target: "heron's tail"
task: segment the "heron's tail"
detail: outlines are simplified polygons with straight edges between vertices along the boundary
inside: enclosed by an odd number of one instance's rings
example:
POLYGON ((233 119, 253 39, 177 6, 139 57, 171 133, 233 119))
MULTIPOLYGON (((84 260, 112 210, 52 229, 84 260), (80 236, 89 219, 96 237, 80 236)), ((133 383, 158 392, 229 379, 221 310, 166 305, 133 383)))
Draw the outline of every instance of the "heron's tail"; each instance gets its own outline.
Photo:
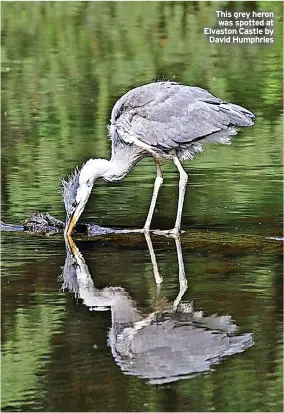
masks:
POLYGON ((226 114, 230 121, 231 125, 242 127, 247 126, 253 126, 254 124, 255 115, 250 111, 238 105, 229 103, 224 103, 220 104, 220 106, 221 111, 222 111, 226 114))

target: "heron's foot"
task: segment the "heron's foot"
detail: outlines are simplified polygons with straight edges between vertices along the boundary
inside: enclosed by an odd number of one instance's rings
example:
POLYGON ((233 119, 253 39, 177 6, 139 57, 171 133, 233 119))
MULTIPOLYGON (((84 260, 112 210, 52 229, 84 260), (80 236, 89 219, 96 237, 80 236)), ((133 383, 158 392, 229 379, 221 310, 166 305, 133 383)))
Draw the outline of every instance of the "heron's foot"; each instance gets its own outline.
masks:
POLYGON ((125 232, 130 233, 140 233, 140 234, 144 232, 144 230, 142 229, 128 229, 126 230, 125 231, 125 232))
POLYGON ((157 235, 162 235, 164 236, 176 238, 180 236, 181 233, 184 233, 184 231, 182 231, 178 228, 175 227, 175 228, 168 230, 156 230, 150 231, 154 234, 157 235))
POLYGON ((135 229, 127 230, 128 233, 138 233, 146 235, 152 235, 150 234, 159 235, 170 237, 175 237, 173 238, 179 237, 182 233, 186 232, 185 231, 175 228, 168 230, 153 229, 153 230, 148 227, 144 227, 141 229, 135 229))
POLYGON ((141 231, 142 233, 146 234, 150 234, 150 230, 151 232, 150 227, 146 226, 144 226, 141 231))

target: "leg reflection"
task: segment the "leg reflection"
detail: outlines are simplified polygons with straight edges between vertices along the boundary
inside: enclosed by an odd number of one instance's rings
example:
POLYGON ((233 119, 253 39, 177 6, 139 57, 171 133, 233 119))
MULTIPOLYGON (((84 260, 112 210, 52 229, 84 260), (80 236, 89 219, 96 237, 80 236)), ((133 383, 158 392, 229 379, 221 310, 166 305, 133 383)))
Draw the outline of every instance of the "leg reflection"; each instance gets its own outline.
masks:
MULTIPOLYGON (((176 247, 178 263, 179 273, 179 292, 176 298, 173 303, 173 310, 177 310, 176 309, 188 287, 184 266, 181 243, 179 235, 171 235, 170 238, 174 238, 176 247)), ((145 238, 147 243, 152 264, 154 277, 157 285, 159 286, 163 281, 163 279, 159 272, 158 266, 153 246, 151 238, 150 233, 145 233, 145 238)))
POLYGON ((178 260, 179 274, 179 283, 180 289, 178 295, 174 301, 173 304, 173 310, 176 310, 179 303, 180 303, 181 299, 186 291, 188 287, 187 283, 187 279, 185 275, 184 264, 181 245, 180 238, 179 236, 175 236, 175 241, 177 253, 178 260))
POLYGON ((159 272, 159 271, 155 254, 153 247, 152 241, 149 233, 146 232, 144 235, 147 243, 151 260, 153 269, 153 272, 156 284, 159 285, 163 282, 163 279, 159 272))

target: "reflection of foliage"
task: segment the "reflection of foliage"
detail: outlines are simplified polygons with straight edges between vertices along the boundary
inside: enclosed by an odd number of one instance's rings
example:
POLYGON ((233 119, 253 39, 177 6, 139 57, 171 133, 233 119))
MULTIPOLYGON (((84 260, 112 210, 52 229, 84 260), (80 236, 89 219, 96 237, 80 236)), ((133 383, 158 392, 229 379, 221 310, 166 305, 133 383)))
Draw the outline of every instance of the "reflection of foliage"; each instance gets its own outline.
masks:
MULTIPOLYGON (((1 349, 3 353, 1 366, 2 374, 2 388, 1 399, 2 407, 13 406, 13 408, 21 407, 26 396, 27 392, 32 394, 31 397, 36 403, 36 399, 40 399, 39 394, 43 395, 40 389, 40 382, 37 376, 40 372, 40 370, 46 367, 46 361, 51 351, 51 340, 53 335, 56 334, 58 327, 61 323, 62 317, 61 312, 61 308, 38 303, 34 306, 27 309, 18 309, 13 320, 14 328, 8 330, 5 342, 1 349)), ((4 322, 4 328, 7 327, 4 322)))
MULTIPOLYGON (((16 287, 21 293, 16 310, 14 301, 8 300, 15 291, 15 278, 22 269, 14 267, 11 271, 13 275, 11 284, 5 286, 2 314, 4 318, 2 373, 2 406, 8 409, 54 411, 167 411, 249 411, 282 411, 282 376, 281 361, 282 319, 278 318, 282 305, 276 308, 277 300, 275 296, 282 297, 277 278, 281 280, 280 259, 277 264, 278 243, 251 235, 238 239, 230 234, 190 231, 182 237, 184 261, 189 287, 184 299, 193 301, 196 308, 204 310, 208 314, 232 314, 243 331, 255 333, 255 346, 242 355, 226 359, 221 365, 207 374, 159 388, 147 385, 143 380, 124 375, 114 361, 110 349, 106 347, 107 332, 111 322, 109 313, 96 313, 87 311, 83 304, 75 305, 75 298, 66 292, 66 298, 58 293, 59 285, 54 282, 52 289, 47 288, 49 278, 56 278, 62 259, 59 255, 41 262, 32 258, 33 249, 39 242, 28 237, 25 244, 29 251, 23 250, 21 237, 16 251, 10 248, 4 256, 15 259, 24 266, 27 260, 26 254, 31 254, 25 279, 16 287), (37 277, 43 266, 47 275, 37 277), (36 283, 37 291, 32 290, 36 283)), ((96 287, 123 285, 143 312, 147 312, 156 292, 148 251, 142 240, 134 236, 126 238, 127 247, 110 240, 103 245, 99 242, 91 244, 91 248, 84 248, 85 256, 96 287)), ((159 267, 164 280, 159 297, 171 301, 175 298, 179 287, 177 259, 173 240, 153 236, 159 267)), ((38 256, 47 252, 49 240, 38 256)))

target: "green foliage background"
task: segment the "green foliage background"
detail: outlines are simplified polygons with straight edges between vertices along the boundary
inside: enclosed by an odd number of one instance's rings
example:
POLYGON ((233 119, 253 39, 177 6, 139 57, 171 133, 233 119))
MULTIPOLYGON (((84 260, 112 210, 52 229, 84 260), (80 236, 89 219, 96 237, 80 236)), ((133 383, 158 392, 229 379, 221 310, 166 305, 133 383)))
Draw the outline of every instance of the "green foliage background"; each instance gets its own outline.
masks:
MULTIPOLYGON (((282 121, 283 21, 282 2, 91 2, 59 2, 2 2, 2 219, 8 222, 20 222, 36 210, 47 211, 60 218, 64 219, 64 209, 58 190, 61 178, 66 177, 74 167, 90 157, 108 157, 110 147, 106 128, 114 102, 130 88, 159 79, 172 79, 183 83, 207 88, 219 97, 247 107, 257 114, 256 125, 239 134, 231 147, 223 146, 211 147, 187 166, 190 177, 183 222, 185 228, 221 228, 233 231, 226 236, 214 233, 221 251, 215 251, 209 265, 199 251, 186 251, 194 260, 185 266, 189 273, 194 268, 195 277, 191 278, 191 293, 206 297, 199 303, 214 312, 214 301, 230 303, 230 294, 234 295, 233 302, 246 311, 247 331, 257 330, 258 350, 242 365, 231 360, 216 375, 200 376, 194 381, 180 381, 175 389, 176 402, 170 407, 186 411, 190 401, 192 408, 204 410, 245 411, 282 411, 281 321, 279 317, 279 273, 281 278, 279 251, 255 244, 250 250, 245 237, 238 241, 234 232, 240 228, 245 234, 280 235, 282 218, 282 121), (254 10, 275 12, 275 41, 273 45, 254 45, 210 44, 203 32, 204 27, 214 27, 216 23, 215 10, 249 11, 254 10), (226 251, 233 256, 231 268, 223 260, 226 251), (212 296, 211 281, 215 291, 223 291, 209 304, 212 296), (243 267, 243 279, 235 279, 243 267), (235 244, 229 248, 232 237, 235 244)), ((70 406, 81 407, 79 398, 72 399, 73 394, 87 394, 83 406, 91 411, 95 403, 90 390, 97 361, 90 349, 93 342, 92 325, 86 315, 81 315, 83 322, 77 325, 70 300, 66 314, 66 297, 59 291, 54 275, 62 263, 62 244, 53 243, 61 251, 51 264, 47 251, 51 244, 11 238, 9 234, 4 234, 3 252, 5 256, 3 323, 2 406, 23 409, 23 400, 31 389, 30 405, 34 410, 64 408, 63 402, 52 394, 58 383, 52 368, 61 368, 57 337, 67 351, 70 361, 61 374, 68 374, 70 406), (92 372, 81 367, 73 370, 77 356, 72 349, 79 347, 82 336, 86 341, 85 353, 92 372), (47 293, 46 288, 52 276, 54 282, 47 293)), ((118 186, 99 183, 86 209, 85 218, 106 225, 142 226, 145 218, 155 173, 151 160, 145 160, 118 186)), ((97 399, 103 401, 98 408, 118 406, 137 409, 137 399, 142 410, 159 411, 169 407, 166 391, 158 391, 137 379, 118 378, 115 374, 104 379, 108 382, 95 390, 97 399)), ((153 286, 151 269, 145 270, 148 275, 144 283, 133 279, 127 264, 135 262, 136 256, 132 251, 122 259, 116 250, 110 250, 106 261, 101 262, 104 251, 96 257, 101 265, 93 268, 106 268, 105 284, 109 284, 109 274, 125 274, 123 281, 135 291, 135 287, 147 294, 153 286)), ((165 165, 165 185, 159 201, 155 226, 170 227, 176 206, 177 177, 171 165, 165 165)), ((159 252, 164 261, 164 271, 170 279, 176 256, 159 252)), ((200 249, 213 247, 207 234, 200 249)), ((107 358, 103 353, 99 360, 102 364, 107 358)), ((169 284, 169 294, 177 286, 169 284)), ((192 239, 198 239, 198 234, 192 233, 192 239)))
MULTIPOLYGON (((5 2, 2 6, 2 158, 3 194, 8 200, 7 216, 13 220, 23 219, 36 208, 40 210, 45 209, 54 214, 54 208, 64 215, 62 204, 57 190, 60 177, 64 177, 78 164, 90 157, 109 157, 109 144, 106 128, 113 103, 130 88, 153 80, 169 78, 185 83, 205 87, 222 98, 244 105, 256 113, 257 121, 255 128, 244 131, 245 139, 239 138, 230 150, 226 147, 211 148, 193 162, 195 168, 208 168, 214 171, 218 168, 229 168, 236 164, 243 167, 247 178, 252 175, 254 166, 272 167, 267 173, 280 176, 282 133, 282 120, 280 116, 282 103, 282 11, 281 2, 258 2, 257 9, 275 11, 275 43, 270 46, 257 45, 211 44, 203 33, 203 27, 212 27, 216 24, 215 9, 252 10, 254 2, 100 2, 5 2)), ((231 190, 237 197, 242 197, 244 178, 232 183, 231 190)), ((151 163, 144 162, 145 176, 155 176, 151 163)), ((261 205, 261 199, 266 189, 260 181, 256 205, 261 205)), ((128 179, 144 174, 139 168, 128 179)), ((209 193, 208 206, 215 204, 209 193)), ((230 189, 223 183, 224 195, 230 189)), ((239 199, 243 204, 248 200, 239 199)))

